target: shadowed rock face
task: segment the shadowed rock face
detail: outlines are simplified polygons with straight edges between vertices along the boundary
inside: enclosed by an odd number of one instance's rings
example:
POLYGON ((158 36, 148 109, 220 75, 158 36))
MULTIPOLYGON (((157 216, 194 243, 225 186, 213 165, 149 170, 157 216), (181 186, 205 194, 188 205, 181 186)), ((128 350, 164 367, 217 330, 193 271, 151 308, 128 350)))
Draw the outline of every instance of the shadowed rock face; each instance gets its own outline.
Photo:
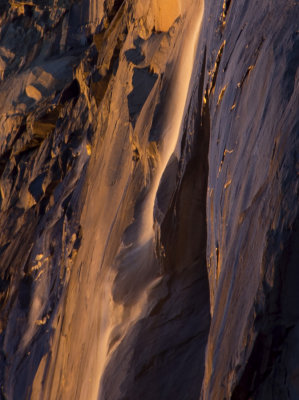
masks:
POLYGON ((194 400, 299 399, 298 228, 298 116, 299 12, 297 2, 272 0, 262 2, 234 1, 86 0, 0 1, 0 399, 194 400))

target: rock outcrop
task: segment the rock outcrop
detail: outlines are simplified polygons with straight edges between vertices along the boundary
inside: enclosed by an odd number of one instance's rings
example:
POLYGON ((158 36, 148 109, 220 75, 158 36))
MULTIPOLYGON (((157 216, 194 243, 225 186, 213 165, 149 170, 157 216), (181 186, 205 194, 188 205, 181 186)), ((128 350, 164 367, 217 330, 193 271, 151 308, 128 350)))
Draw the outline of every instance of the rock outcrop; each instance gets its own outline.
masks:
POLYGON ((299 50, 298 24, 299 8, 297 1, 267 0, 263 2, 205 0, 0 0, 0 384, 0 399, 192 400, 299 399, 299 324, 298 195, 299 101, 298 78, 299 50))

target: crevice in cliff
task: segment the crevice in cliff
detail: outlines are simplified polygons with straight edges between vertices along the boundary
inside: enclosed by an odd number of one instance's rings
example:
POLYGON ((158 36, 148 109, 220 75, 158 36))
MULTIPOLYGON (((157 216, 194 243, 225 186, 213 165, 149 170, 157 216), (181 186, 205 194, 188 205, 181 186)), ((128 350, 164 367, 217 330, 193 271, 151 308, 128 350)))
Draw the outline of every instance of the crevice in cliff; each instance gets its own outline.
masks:
POLYGON ((263 44, 266 38, 262 37, 259 44, 254 53, 254 56, 253 63, 250 65, 248 67, 240 82, 237 84, 238 88, 242 88, 243 85, 249 77, 251 71, 254 69, 258 59, 263 44))
POLYGON ((74 79, 62 92, 59 99, 59 104, 65 105, 64 104, 67 102, 73 99, 75 99, 74 103, 72 104, 75 106, 77 100, 80 94, 80 86, 77 80, 78 79, 74 79))
MULTIPOLYGON (((0 159, 0 180, 1 178, 3 173, 6 167, 7 163, 9 163, 9 161, 13 151, 13 148, 18 139, 25 133, 26 129, 26 119, 24 116, 18 130, 11 144, 8 149, 5 150, 3 154, 1 154, 0 159)), ((1 189, 0 191, 0 199, 1 197, 1 189)), ((0 203, 0 210, 1 208, 1 201, 0 203)))
POLYGON ((223 1, 222 10, 221 18, 222 26, 222 30, 223 30, 226 24, 226 20, 229 9, 231 4, 231 0, 225 0, 223 1))
POLYGON ((112 21, 115 16, 120 8, 125 2, 124 0, 105 0, 104 3, 104 9, 108 17, 109 21, 112 21))
POLYGON ((218 74, 219 69, 224 49, 226 42, 225 40, 224 40, 219 49, 217 55, 213 69, 209 73, 210 77, 211 75, 210 81, 210 85, 207 93, 208 93, 209 96, 214 93, 214 91, 218 74))

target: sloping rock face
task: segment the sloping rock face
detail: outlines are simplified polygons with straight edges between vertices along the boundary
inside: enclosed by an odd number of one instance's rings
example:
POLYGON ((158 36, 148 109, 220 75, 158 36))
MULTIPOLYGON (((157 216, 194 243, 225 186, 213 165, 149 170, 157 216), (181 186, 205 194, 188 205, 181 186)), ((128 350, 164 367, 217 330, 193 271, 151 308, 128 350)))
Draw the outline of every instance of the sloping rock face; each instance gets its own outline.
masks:
POLYGON ((298 151, 299 147, 298 90, 299 40, 298 33, 299 7, 296 1, 267 0, 263 2, 204 0, 60 0, 0 1, 0 399, 196 400, 299 399, 299 369, 298 151))

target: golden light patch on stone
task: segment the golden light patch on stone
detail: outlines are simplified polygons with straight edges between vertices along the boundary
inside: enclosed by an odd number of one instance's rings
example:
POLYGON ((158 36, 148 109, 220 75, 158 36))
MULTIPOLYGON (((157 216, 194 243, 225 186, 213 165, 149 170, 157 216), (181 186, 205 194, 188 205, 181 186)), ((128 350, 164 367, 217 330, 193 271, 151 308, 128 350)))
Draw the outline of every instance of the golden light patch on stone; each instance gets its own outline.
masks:
POLYGON ((41 325, 45 325, 48 319, 49 319, 49 315, 47 314, 45 317, 36 321, 36 325, 41 326, 41 325))
POLYGON ((90 144, 86 144, 86 150, 88 155, 90 156, 91 154, 91 145, 90 144))
POLYGON ((224 156, 226 156, 228 154, 232 154, 234 151, 234 149, 228 150, 229 149, 225 149, 224 152, 224 156))
POLYGON ((221 90, 218 97, 217 105, 219 105, 222 100, 224 95, 227 88, 227 85, 225 85, 221 90))
POLYGON ((35 87, 32 85, 28 85, 25 90, 27 96, 37 101, 41 100, 42 96, 41 92, 35 87))
POLYGON ((177 18, 181 15, 181 4, 180 0, 153 0, 153 6, 152 4, 153 9, 155 24, 155 29, 158 31, 162 31, 167 32, 173 24, 177 18))
POLYGON ((225 189, 231 185, 232 181, 233 180, 230 180, 226 182, 224 186, 224 190, 225 189))

